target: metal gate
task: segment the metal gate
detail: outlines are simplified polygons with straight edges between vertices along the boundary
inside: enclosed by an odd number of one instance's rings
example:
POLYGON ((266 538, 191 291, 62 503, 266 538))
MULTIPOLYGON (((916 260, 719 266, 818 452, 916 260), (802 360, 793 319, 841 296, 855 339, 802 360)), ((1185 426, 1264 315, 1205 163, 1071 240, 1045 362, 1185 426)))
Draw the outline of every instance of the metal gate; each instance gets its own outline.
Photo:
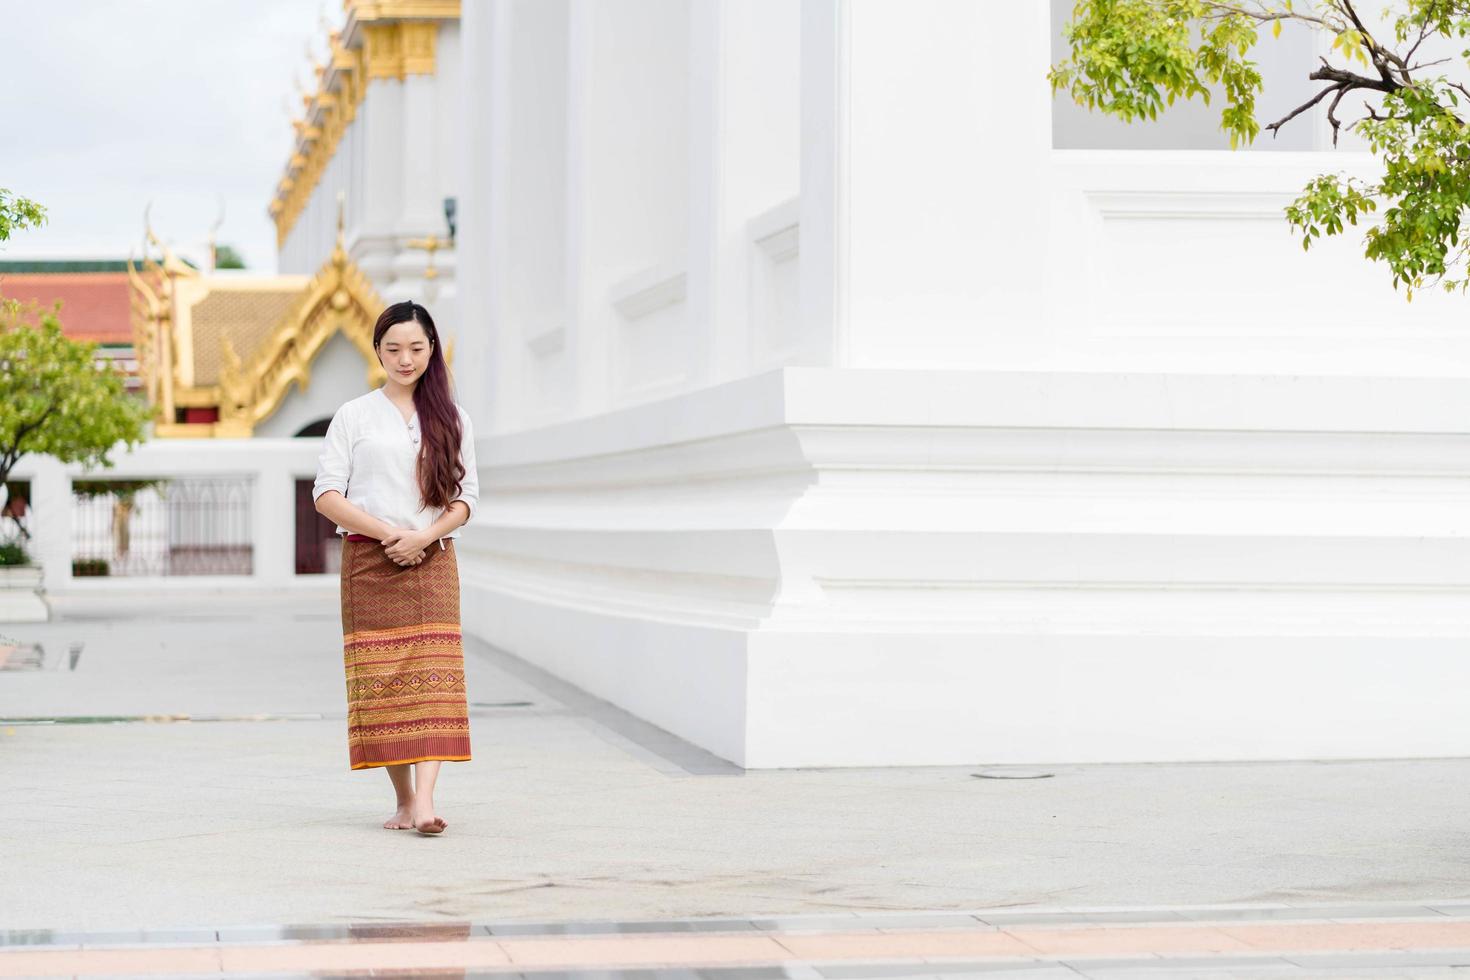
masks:
POLYGON ((253 568, 252 503, 253 479, 248 476, 190 476, 152 479, 112 480, 77 480, 73 482, 74 537, 73 574, 79 576, 250 575, 253 568))

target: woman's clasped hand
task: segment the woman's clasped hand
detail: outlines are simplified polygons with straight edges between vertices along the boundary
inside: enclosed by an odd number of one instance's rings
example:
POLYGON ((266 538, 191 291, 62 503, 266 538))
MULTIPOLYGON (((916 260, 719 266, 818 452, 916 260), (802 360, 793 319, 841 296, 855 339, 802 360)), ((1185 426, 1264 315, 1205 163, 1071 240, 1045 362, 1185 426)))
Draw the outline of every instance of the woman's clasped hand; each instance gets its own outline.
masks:
POLYGON ((381 542, 388 557, 400 566, 410 566, 419 564, 426 556, 426 548, 430 542, 422 540, 422 536, 410 530, 400 529, 383 538, 381 542))

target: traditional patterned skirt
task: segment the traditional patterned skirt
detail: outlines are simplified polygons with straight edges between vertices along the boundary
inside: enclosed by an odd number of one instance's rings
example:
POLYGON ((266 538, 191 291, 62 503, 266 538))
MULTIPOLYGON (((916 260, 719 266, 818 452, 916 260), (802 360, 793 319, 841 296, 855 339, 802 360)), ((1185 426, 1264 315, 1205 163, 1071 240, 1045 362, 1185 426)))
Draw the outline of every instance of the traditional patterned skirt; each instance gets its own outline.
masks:
POLYGON ((444 549, 434 542, 419 565, 401 566, 388 557, 379 541, 343 539, 341 571, 341 599, 351 768, 355 770, 429 760, 469 761, 471 754, 461 638, 458 572, 453 539, 444 539, 444 549))

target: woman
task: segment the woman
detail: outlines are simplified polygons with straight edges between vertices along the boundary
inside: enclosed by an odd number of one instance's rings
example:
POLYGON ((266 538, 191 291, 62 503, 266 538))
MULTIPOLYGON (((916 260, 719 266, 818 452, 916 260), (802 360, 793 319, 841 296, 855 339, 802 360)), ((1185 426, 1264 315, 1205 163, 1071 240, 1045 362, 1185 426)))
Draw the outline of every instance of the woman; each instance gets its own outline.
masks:
POLYGON ((386 385, 343 404, 329 424, 313 490, 316 510, 335 522, 342 536, 341 600, 348 707, 349 760, 352 769, 386 767, 396 794, 397 810, 382 826, 436 835, 448 826, 434 811, 433 792, 441 762, 471 760, 461 641, 458 576, 454 539, 476 510, 478 487, 470 417, 453 399, 436 328, 425 307, 407 301, 387 306, 375 325, 372 344, 388 376, 386 385))

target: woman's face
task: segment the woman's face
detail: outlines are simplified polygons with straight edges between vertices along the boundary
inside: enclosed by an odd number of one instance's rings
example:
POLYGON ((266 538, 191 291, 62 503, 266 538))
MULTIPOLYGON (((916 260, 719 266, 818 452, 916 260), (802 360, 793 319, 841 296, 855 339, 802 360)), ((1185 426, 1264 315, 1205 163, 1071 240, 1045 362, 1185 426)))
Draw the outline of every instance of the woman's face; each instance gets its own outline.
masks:
POLYGON ((378 347, 378 355, 390 381, 412 389, 427 367, 431 354, 431 346, 422 325, 414 320, 408 320, 393 325, 386 330, 380 339, 378 347))

